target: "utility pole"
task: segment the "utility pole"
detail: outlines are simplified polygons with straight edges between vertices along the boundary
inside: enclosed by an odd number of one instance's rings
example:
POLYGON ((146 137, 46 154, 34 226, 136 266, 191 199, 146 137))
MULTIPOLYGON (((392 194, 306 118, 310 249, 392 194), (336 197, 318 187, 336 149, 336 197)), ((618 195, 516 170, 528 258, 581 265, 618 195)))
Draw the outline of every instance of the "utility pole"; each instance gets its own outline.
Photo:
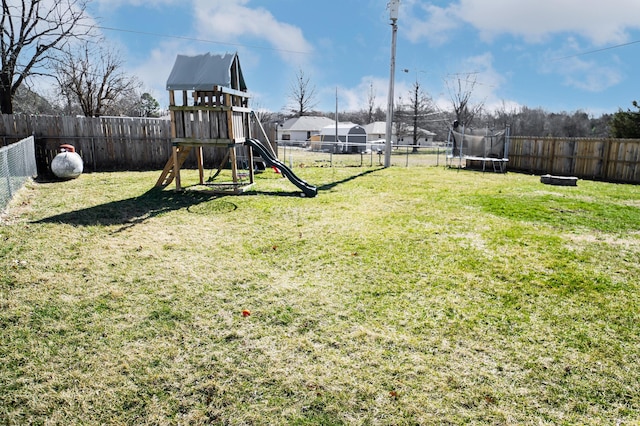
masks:
MULTIPOLYGON (((332 154, 339 146, 338 141, 339 143, 339 135, 338 128, 339 124, 338 109, 338 88, 336 85, 336 93, 335 114, 335 146, 334 144, 332 151, 331 149, 332 154)), ((333 164, 332 161, 331 164, 333 164)))
POLYGON ((391 145, 393 117, 394 80, 395 76, 395 65, 397 30, 397 24, 400 0, 390 0, 388 5, 390 12, 390 17, 392 29, 391 60, 388 98, 386 122, 385 149, 385 158, 384 167, 389 167, 391 164, 391 145))

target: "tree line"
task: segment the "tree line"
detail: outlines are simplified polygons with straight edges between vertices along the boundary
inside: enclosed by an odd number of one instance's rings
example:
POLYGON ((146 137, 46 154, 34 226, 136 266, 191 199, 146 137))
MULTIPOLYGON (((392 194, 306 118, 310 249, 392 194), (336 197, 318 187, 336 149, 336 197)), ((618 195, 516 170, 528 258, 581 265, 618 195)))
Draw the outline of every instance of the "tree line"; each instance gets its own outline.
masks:
POLYGON ((91 116, 112 115, 156 116, 160 104, 148 93, 141 93, 142 84, 136 77, 123 72, 124 62, 117 50, 97 34, 86 12, 90 0, 23 0, 2 0, 2 6, 0 52, 2 64, 0 72, 0 112, 7 115, 16 112, 39 113, 54 113, 91 116), (53 93, 43 95, 34 93, 30 88, 33 79, 47 77, 55 81, 53 93))
MULTIPOLYGON (((640 138, 640 104, 636 101, 631 102, 635 110, 627 109, 595 117, 582 110, 570 112, 550 112, 540 108, 531 108, 526 106, 512 107, 503 106, 489 111, 482 102, 473 102, 473 93, 477 83, 473 74, 459 78, 447 84, 450 102, 449 108, 445 110, 436 106, 430 95, 424 91, 417 79, 408 92, 399 96, 394 103, 394 119, 395 131, 398 136, 417 142, 424 130, 436 133, 437 140, 446 140, 451 125, 455 120, 467 127, 501 130, 509 126, 511 135, 542 137, 640 138)), ((322 112, 314 110, 315 104, 315 88, 304 71, 300 70, 291 85, 289 97, 290 103, 284 118, 306 115, 320 115, 335 119, 335 112, 322 112)), ((366 108, 356 111, 339 112, 339 121, 348 121, 361 125, 386 120, 386 111, 376 106, 375 94, 371 85, 367 98, 366 108)))
MULTIPOLYGON (((90 0, 21 0, 2 0, 1 33, 0 112, 7 115, 16 112, 99 116, 103 115, 158 116, 159 104, 150 94, 141 92, 142 82, 123 71, 124 62, 117 50, 97 35, 86 12, 90 0), (54 93, 42 96, 30 90, 31 80, 44 76, 50 77, 56 82, 54 93)), ((476 81, 473 74, 447 82, 451 106, 445 110, 435 105, 418 81, 395 101, 394 118, 396 134, 417 144, 425 129, 436 133, 438 140, 446 139, 449 127, 455 121, 467 127, 502 129, 509 125, 512 135, 536 136, 640 138, 640 108, 636 100, 632 102, 634 108, 594 117, 583 111, 553 113, 539 108, 521 107, 488 111, 482 102, 472 102, 476 81)), ((366 107, 359 111, 344 112, 335 117, 335 112, 316 112, 316 90, 309 77, 300 70, 291 84, 287 107, 279 114, 260 111, 261 121, 267 122, 293 116, 322 115, 363 125, 376 121, 386 121, 386 112, 376 105, 373 86, 367 95, 366 107)))

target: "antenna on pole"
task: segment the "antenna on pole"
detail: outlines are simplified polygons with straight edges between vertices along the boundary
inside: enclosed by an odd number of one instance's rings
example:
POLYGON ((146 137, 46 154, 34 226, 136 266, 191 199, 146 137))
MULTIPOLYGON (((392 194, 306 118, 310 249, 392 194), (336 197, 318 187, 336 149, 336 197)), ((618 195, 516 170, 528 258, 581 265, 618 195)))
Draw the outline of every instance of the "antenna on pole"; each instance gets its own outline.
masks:
POLYGON ((393 112, 394 85, 395 71, 396 42, 397 36, 397 24, 400 0, 391 0, 388 4, 392 29, 391 61, 387 110, 385 144, 385 158, 384 167, 389 167, 391 162, 391 140, 392 134, 393 112))
POLYGON ((388 6, 390 13, 390 19, 393 21, 397 21, 399 12, 399 6, 400 0, 390 0, 388 6))

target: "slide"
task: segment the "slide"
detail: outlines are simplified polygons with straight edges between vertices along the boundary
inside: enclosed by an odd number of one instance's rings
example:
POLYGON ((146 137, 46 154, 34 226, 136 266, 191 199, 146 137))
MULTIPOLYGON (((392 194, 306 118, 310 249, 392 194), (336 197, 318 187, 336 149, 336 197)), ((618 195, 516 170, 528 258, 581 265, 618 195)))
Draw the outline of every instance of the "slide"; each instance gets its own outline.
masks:
POLYGON ((274 156, 269 149, 262 144, 258 139, 249 139, 244 143, 255 149, 268 165, 279 169, 281 173, 295 185, 302 190, 306 197, 315 197, 317 194, 317 187, 310 185, 298 177, 283 163, 274 156))

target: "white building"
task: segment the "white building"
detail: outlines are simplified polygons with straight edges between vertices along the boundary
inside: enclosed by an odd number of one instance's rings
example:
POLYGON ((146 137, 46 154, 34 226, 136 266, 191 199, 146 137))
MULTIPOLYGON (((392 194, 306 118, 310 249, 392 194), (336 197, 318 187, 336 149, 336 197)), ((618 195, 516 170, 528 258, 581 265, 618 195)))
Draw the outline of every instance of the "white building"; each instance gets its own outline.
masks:
POLYGON ((417 128, 416 137, 417 135, 417 145, 413 139, 413 126, 406 126, 402 128, 402 133, 397 140, 399 145, 409 145, 428 146, 432 146, 435 138, 436 134, 430 131, 421 128, 417 128))
MULTIPOLYGON (((367 138, 368 142, 376 142, 384 144, 386 137, 386 122, 378 121, 364 126, 367 134, 367 138)), ((391 139, 393 144, 406 145, 413 145, 413 127, 409 126, 401 125, 401 131, 399 136, 396 122, 392 127, 392 135, 391 139)), ((418 128, 417 134, 419 146, 432 146, 436 134, 425 129, 418 128)))
POLYGON ((276 140, 279 142, 289 142, 293 144, 298 143, 303 144, 311 139, 312 136, 319 135, 324 127, 331 125, 335 125, 335 121, 326 117, 308 116, 290 118, 283 123, 277 126, 276 140))
MULTIPOLYGON (((386 138, 386 122, 382 121, 377 121, 372 123, 371 123, 364 126, 367 136, 367 140, 370 142, 379 141, 383 144, 386 138)), ((395 126, 392 126, 392 135, 391 139, 393 144, 397 140, 395 132, 395 126)))

